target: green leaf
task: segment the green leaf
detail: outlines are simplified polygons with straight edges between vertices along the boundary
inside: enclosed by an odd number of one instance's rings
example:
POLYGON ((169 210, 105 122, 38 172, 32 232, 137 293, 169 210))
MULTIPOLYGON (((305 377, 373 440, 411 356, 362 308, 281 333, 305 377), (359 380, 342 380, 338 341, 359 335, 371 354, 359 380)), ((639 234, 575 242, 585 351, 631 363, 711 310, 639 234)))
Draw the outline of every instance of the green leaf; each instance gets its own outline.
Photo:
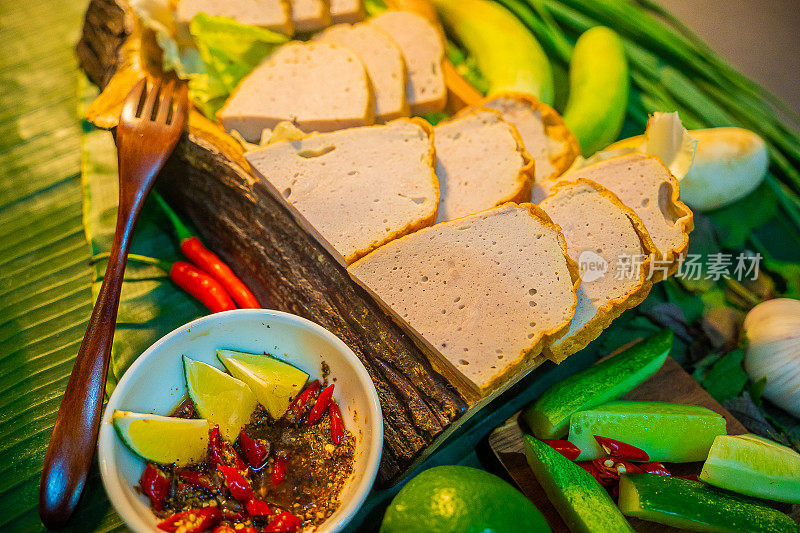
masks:
POLYGON ((288 41, 287 36, 256 26, 240 24, 229 17, 211 16, 201 12, 196 15, 190 24, 190 32, 193 37, 205 67, 206 72, 190 79, 189 86, 192 100, 200 106, 205 115, 213 119, 216 112, 235 88, 241 79, 248 74, 280 45, 288 41))
POLYGON ((706 213, 708 217, 712 219, 717 229, 722 247, 734 249, 743 247, 748 236, 753 230, 765 224, 776 214, 778 206, 778 198, 767 183, 762 183, 754 192, 734 203, 722 208, 706 213))
MULTIPOLYGON (((59 405, 90 315, 92 270, 87 261, 89 255, 82 229, 80 171, 81 128, 77 112, 76 88, 79 78, 73 49, 87 4, 57 0, 44 4, 0 0, 0 32, 3 36, 3 50, 0 54, 0 311, 0 479, 0 532, 45 532, 37 511, 38 491, 44 457, 59 405)), ((96 467, 90 471, 83 497, 66 531, 125 531, 106 497, 96 467)))
POLYGON ((764 265, 769 272, 779 275, 784 284, 781 288, 781 295, 788 298, 800 298, 800 264, 796 263, 777 260, 769 257, 763 257, 764 265))
POLYGON ((702 318, 705 306, 701 295, 697 295, 683 290, 673 279, 667 279, 662 284, 667 296, 667 300, 679 306, 683 312, 685 321, 689 324, 702 318))
POLYGON ((701 383, 706 390, 718 401, 721 403, 727 400, 738 397, 742 392, 747 382, 748 377, 742 366, 744 353, 740 348, 727 354, 714 364, 706 374, 701 383))
POLYGON ((762 377, 761 379, 754 383, 748 383, 748 392, 754 403, 759 406, 761 405, 761 398, 766 385, 767 381, 766 377, 762 377))

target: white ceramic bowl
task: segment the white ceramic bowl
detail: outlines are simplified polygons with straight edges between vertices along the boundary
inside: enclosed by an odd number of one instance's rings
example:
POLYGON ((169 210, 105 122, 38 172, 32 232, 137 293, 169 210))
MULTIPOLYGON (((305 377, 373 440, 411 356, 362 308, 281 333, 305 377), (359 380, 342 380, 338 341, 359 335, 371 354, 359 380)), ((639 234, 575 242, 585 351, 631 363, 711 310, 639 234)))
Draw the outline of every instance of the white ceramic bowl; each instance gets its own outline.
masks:
POLYGON ((111 422, 111 415, 116 409, 167 415, 186 394, 181 358, 184 354, 222 369, 215 355, 215 350, 225 348, 255 352, 265 352, 283 358, 309 373, 312 379, 321 375, 321 362, 326 362, 330 369, 330 377, 336 384, 334 396, 341 408, 346 428, 356 436, 354 473, 342 489, 340 508, 315 531, 322 533, 332 533, 342 530, 363 503, 374 481, 381 456, 383 437, 383 422, 376 390, 365 368, 352 351, 338 338, 317 324, 291 314, 261 309, 241 309, 206 316, 174 330, 147 349, 126 372, 113 392, 103 415, 98 439, 98 456, 103 483, 110 499, 116 510, 130 528, 137 533, 149 533, 159 531, 156 527, 157 520, 150 510, 147 498, 134 490, 146 462, 131 452, 116 435, 111 422))

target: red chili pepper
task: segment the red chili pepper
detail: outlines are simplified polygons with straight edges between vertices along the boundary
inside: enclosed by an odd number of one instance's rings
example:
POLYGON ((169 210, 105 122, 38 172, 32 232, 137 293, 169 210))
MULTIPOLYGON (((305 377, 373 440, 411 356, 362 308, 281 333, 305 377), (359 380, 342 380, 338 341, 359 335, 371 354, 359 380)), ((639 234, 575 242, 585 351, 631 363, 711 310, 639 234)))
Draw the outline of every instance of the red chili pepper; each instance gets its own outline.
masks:
POLYGON ((288 512, 282 512, 265 527, 264 533, 275 533, 296 532, 302 525, 302 519, 288 512))
POLYGON ((161 511, 169 490, 170 483, 166 476, 152 463, 148 463, 141 476, 139 482, 140 487, 150 500, 152 508, 156 511, 161 511))
POLYGON ((179 530, 183 533, 201 533, 215 526, 221 519, 221 512, 217 507, 211 506, 198 509, 192 509, 178 513, 164 520, 157 525, 159 529, 169 532, 174 532, 179 530))
POLYGON ((334 444, 339 444, 343 439, 345 431, 342 416, 339 408, 335 401, 331 401, 329 405, 329 413, 331 421, 331 439, 334 444))
POLYGON ((281 452, 276 457, 273 464, 271 474, 271 482, 274 488, 282 483, 286 476, 290 454, 287 452, 281 452))
POLYGON ((209 435, 209 441, 208 462, 212 469, 219 464, 230 466, 235 466, 239 471, 247 471, 247 465, 238 455, 232 445, 222 440, 218 426, 214 426, 209 435))
POLYGON ((249 500, 253 497, 253 491, 250 484, 235 467, 233 467, 222 465, 217 465, 217 469, 222 473, 225 483, 232 496, 237 500, 245 502, 249 500))
POLYGON ((299 420, 305 412, 308 403, 310 399, 321 387, 319 380, 315 379, 291 402, 289 408, 299 420))
POLYGON ((258 470, 265 465, 268 459, 268 448, 261 442, 248 436, 243 430, 239 436, 239 443, 246 460, 254 470, 258 470))
POLYGON ((237 531, 233 528, 227 525, 221 525, 223 526, 219 526, 212 531, 212 533, 237 533, 237 531))
POLYGON ((628 461, 608 457, 596 459, 592 461, 600 473, 600 477, 606 479, 610 485, 619 481, 620 475, 628 473, 643 473, 644 471, 635 464, 628 461))
POLYGON ((233 309, 237 307, 221 283, 210 275, 191 264, 183 261, 175 262, 169 271, 170 278, 180 287, 204 304, 210 310, 214 313, 233 309))
POLYGON ((248 514, 252 516, 268 516, 272 514, 271 507, 265 502, 261 500, 253 498, 245 504, 245 508, 248 514))
POLYGON ((210 431, 209 435, 208 454, 208 463, 212 469, 219 464, 223 464, 220 448, 221 442, 221 434, 218 425, 215 425, 210 431))
POLYGON ((207 474, 190 470, 181 470, 178 474, 179 478, 194 486, 213 492, 219 489, 221 487, 215 486, 212 482, 211 477, 207 474))
POLYGON ((640 468, 638 464, 624 460, 617 460, 614 467, 620 475, 628 473, 644 473, 644 470, 640 468))
POLYGON ((234 273, 229 266, 225 263, 214 253, 207 248, 198 238, 193 236, 182 241, 180 245, 181 250, 186 257, 198 267, 212 276, 223 286, 241 308, 260 308, 261 306, 256 298, 243 282, 234 273))
POLYGON ((235 532, 238 533, 258 533, 258 532, 255 527, 251 526, 246 526, 241 529, 235 532))
POLYGON ((649 455, 643 450, 634 446, 610 438, 594 435, 594 438, 607 454, 616 459, 632 461, 649 461, 649 455))
POLYGON ((314 405, 308 414, 307 420, 307 424, 311 425, 317 422, 328 408, 330 402, 333 394, 334 384, 331 384, 320 393, 314 405))
POLYGON ((232 521, 241 521, 247 519, 247 513, 244 511, 236 511, 236 512, 229 510, 223 508, 223 516, 225 520, 232 521))
POLYGON ((579 448, 571 442, 567 440, 542 439, 542 441, 565 457, 572 461, 577 459, 581 452, 579 448))
POLYGON ((600 470, 597 466, 595 460, 590 461, 584 461, 576 462, 576 464, 585 470, 595 478, 602 486, 609 486, 618 482, 618 475, 616 478, 608 476, 605 472, 600 470))
POLYGON ((654 462, 650 463, 643 463, 637 464, 644 472, 658 475, 671 476, 671 474, 662 463, 654 462))
POLYGON ((154 191, 152 195, 172 223, 179 241, 181 250, 186 257, 198 267, 212 276, 224 286, 227 291, 241 308, 261 308, 260 304, 252 293, 246 286, 218 256, 204 246, 202 242, 193 234, 174 211, 158 193, 154 191))
POLYGON ((611 458, 599 458, 591 461, 598 472, 598 476, 600 483, 607 486, 618 483, 619 479, 619 473, 615 467, 616 461, 611 458))

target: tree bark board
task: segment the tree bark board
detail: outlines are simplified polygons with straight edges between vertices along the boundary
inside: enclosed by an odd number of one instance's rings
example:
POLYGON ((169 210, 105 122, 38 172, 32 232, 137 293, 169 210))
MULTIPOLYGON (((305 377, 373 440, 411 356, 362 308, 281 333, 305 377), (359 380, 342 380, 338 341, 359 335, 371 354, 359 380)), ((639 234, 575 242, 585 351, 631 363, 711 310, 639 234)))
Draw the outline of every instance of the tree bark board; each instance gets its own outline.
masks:
MULTIPOLYGON (((554 533, 568 533, 569 530, 550 501, 528 465, 524 454, 523 433, 528 431, 517 413, 503 425, 497 428, 489 437, 489 443, 494 453, 524 494, 530 499, 545 516, 554 533)), ((746 428, 721 405, 715 400, 672 358, 668 358, 659 371, 623 398, 627 400, 659 401, 703 406, 724 416, 727 423, 727 432, 734 435, 747 433, 746 428)), ((655 523, 631 518, 630 521, 635 531, 645 533, 661 533, 681 530, 655 523)), ((676 475, 699 474, 702 463, 667 464, 669 471, 676 475)), ((788 509, 780 508, 784 512, 788 509)))
MULTIPOLYGON (((297 314, 318 323, 342 339, 364 363, 377 388, 384 418, 385 440, 378 480, 379 487, 389 485, 401 479, 410 467, 432 451, 446 431, 462 418, 469 406, 453 385, 433 369, 425 355, 410 338, 347 273, 323 247, 297 224, 283 204, 266 187, 233 161, 212 140, 190 133, 185 134, 159 178, 158 189, 193 222, 208 245, 222 257, 251 288, 264 306, 297 314)), ((129 35, 127 13, 112 0, 92 0, 88 9, 82 38, 76 49, 82 66, 92 80, 102 88, 108 83, 121 60, 120 49, 129 35)))

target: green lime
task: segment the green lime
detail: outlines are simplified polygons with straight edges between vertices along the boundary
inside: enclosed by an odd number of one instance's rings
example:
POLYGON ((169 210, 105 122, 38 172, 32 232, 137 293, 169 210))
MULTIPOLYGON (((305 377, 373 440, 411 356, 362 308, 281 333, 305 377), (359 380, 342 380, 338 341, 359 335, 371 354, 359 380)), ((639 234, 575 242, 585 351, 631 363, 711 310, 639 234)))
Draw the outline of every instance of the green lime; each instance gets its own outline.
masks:
POLYGON ((742 435, 734 436, 724 435, 716 438, 704 464, 699 479, 713 485, 743 494, 755 497, 800 504, 800 454, 789 448, 755 435, 742 435))
POLYGON ((260 403, 267 409, 273 418, 278 419, 285 413, 291 400, 300 393, 308 378, 308 374, 292 365, 265 354, 248 353, 231 350, 217 350, 217 357, 232 375, 246 383, 251 389, 260 403))
POLYGON ((117 433, 122 440, 133 452, 147 460, 162 464, 175 463, 180 466, 201 462, 206 457, 209 435, 209 424, 207 420, 187 419, 168 417, 150 414, 143 414, 116 410, 112 416, 112 423, 117 433))
POLYGON ((208 420, 211 425, 219 425, 221 436, 231 442, 235 441, 243 427, 249 422, 257 404, 257 399, 247 384, 207 364, 192 360, 184 356, 183 358, 185 375, 188 392, 198 414, 208 420))
POLYGON ((386 511, 380 533, 513 533, 524 531, 542 533, 551 531, 543 516, 533 504, 522 494, 500 478, 479 469, 460 466, 441 466, 424 471, 409 482, 395 497, 386 511))

